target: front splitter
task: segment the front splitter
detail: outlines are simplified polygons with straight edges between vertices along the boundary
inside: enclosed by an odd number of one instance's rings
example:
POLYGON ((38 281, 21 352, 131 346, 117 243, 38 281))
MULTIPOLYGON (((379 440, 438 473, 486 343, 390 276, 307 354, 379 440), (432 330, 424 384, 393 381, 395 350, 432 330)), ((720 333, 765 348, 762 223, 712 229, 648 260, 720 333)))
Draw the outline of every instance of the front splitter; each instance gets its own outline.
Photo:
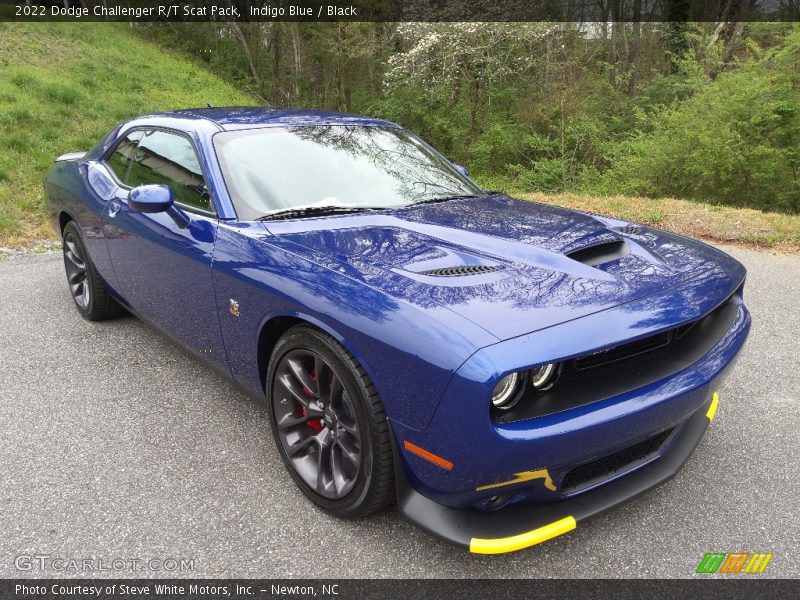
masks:
POLYGON ((715 392, 711 399, 686 422, 683 430, 667 451, 656 460, 627 475, 579 495, 557 502, 533 505, 516 505, 491 512, 457 509, 442 505, 422 495, 410 486, 401 467, 396 468, 396 479, 399 511, 412 523, 435 536, 479 554, 497 554, 515 551, 546 541, 575 529, 579 523, 632 499, 671 479, 685 463, 699 443, 716 411, 718 398, 715 392))

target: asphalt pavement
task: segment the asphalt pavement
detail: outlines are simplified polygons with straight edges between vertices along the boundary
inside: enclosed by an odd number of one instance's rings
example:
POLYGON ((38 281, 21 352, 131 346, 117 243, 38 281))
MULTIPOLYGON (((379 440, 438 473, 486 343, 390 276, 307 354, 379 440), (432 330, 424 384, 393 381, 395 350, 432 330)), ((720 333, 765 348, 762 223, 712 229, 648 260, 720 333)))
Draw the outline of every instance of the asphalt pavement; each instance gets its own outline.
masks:
POLYGON ((81 320, 68 294, 60 253, 0 260, 0 577, 184 576, 201 577, 692 577, 705 552, 772 552, 774 557, 762 577, 800 577, 800 271, 800 258, 725 248, 749 267, 746 300, 754 318, 751 336, 740 359, 721 391, 717 416, 695 454, 673 481, 548 543, 506 556, 475 556, 420 532, 391 510, 353 523, 332 518, 306 501, 283 468, 270 434, 264 406, 235 390, 232 384, 132 317, 94 324, 81 320), (74 567, 86 558, 96 568, 116 560, 185 560, 183 572, 171 562, 154 571, 109 570, 98 573, 74 567))

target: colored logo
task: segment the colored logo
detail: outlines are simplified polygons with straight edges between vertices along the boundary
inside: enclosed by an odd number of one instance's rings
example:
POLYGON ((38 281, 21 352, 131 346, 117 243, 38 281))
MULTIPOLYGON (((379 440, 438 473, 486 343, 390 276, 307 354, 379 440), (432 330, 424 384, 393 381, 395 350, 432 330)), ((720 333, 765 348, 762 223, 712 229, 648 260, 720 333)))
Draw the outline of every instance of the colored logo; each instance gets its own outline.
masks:
POLYGON ((774 555, 771 553, 752 553, 744 552, 730 553, 718 552, 716 553, 706 553, 696 571, 696 573, 723 573, 736 574, 740 573, 755 574, 763 573, 774 555))
POLYGON ((239 304, 236 300, 232 299, 230 299, 229 313, 233 316, 238 318, 240 315, 239 304))

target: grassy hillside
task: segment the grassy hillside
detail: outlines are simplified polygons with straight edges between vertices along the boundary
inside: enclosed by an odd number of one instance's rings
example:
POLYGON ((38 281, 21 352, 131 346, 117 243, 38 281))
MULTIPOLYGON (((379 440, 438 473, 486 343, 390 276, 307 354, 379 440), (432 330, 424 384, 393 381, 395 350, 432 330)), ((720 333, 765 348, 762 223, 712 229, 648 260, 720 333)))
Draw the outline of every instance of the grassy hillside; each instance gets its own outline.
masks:
MULTIPOLYGON (((0 258, 4 257, 3 247, 27 247, 56 236, 46 216, 41 177, 58 154, 90 148, 101 136, 122 119, 148 112, 207 105, 254 104, 254 99, 213 75, 193 60, 150 43, 133 34, 127 24, 80 23, 0 24, 0 258)), ((800 252, 800 215, 786 215, 667 199, 651 199, 619 196, 600 197, 571 194, 548 195, 529 193, 529 188, 515 189, 515 183, 493 177, 477 177, 487 189, 505 189, 516 196, 631 219, 707 239, 772 248, 792 252, 800 252)))
POLYGON ((45 215, 42 182, 43 174, 57 155, 70 151, 87 149, 120 120, 142 113, 207 105, 253 104, 254 100, 181 55, 168 52, 135 36, 126 24, 83 23, 23 24, 0 24, 0 246, 25 246, 38 239, 52 238, 54 234, 45 215))

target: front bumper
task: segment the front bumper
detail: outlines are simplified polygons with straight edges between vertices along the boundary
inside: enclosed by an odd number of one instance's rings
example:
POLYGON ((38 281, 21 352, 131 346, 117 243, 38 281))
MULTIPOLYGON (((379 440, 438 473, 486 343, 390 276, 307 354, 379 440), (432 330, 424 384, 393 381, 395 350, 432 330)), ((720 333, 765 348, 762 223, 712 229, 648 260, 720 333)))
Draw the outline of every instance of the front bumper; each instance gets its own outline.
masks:
POLYGON ((673 476, 696 447, 717 405, 712 401, 747 338, 751 322, 740 292, 732 293, 741 282, 728 282, 716 293, 676 290, 660 297, 628 305, 626 310, 594 315, 560 326, 558 335, 547 331, 505 342, 478 353, 457 372, 427 429, 418 432, 392 422, 397 449, 398 504, 402 513, 415 524, 439 537, 477 552, 504 552, 526 547, 571 530, 578 522, 646 491, 673 476), (476 402, 474 398, 487 398, 493 382, 501 372, 496 365, 507 364, 514 369, 541 362, 535 352, 568 357, 567 347, 582 336, 595 340, 622 332, 622 339, 631 339, 654 321, 648 317, 678 307, 692 320, 720 309, 724 318, 714 321, 721 329, 707 338, 710 345, 696 346, 697 353, 679 351, 656 377, 640 384, 635 366, 622 371, 618 380, 633 388, 551 414, 509 423, 490 422, 486 401, 476 402), (722 303, 714 302, 719 297, 729 298, 722 303))
POLYGON ((492 512, 452 508, 438 503, 415 491, 409 484, 402 466, 397 469, 396 477, 399 509, 404 516, 424 530, 454 544, 468 548, 472 553, 493 554, 515 551, 537 544, 575 529, 578 523, 648 491, 673 477, 687 460, 700 441, 716 412, 718 396, 715 391, 711 398, 687 420, 666 451, 657 459, 630 473, 584 493, 556 502, 533 505, 515 505, 492 512))

